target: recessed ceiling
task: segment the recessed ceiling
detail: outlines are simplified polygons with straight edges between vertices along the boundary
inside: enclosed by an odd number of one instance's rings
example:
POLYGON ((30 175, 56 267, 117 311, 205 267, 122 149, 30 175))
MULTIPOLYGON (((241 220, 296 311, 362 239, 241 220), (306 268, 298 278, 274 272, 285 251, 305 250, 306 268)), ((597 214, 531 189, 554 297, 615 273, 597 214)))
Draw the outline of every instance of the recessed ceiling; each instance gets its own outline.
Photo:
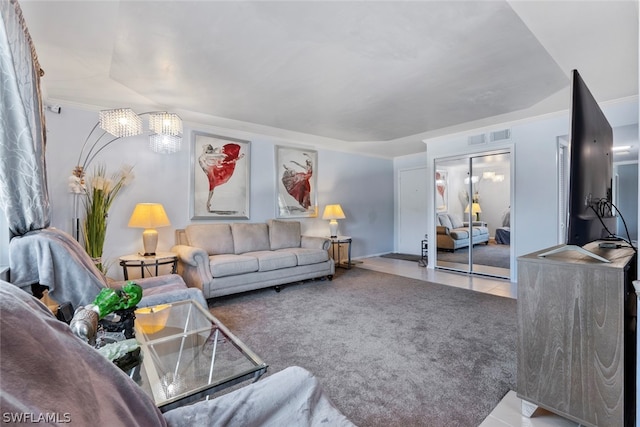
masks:
POLYGON ((492 123, 568 109, 569 70, 577 67, 597 99, 603 101, 638 95, 638 12, 636 2, 591 1, 517 2, 495 1, 280 1, 40 1, 22 0, 21 5, 45 74, 43 81, 46 99, 103 108, 129 106, 139 109, 166 109, 180 113, 188 121, 270 133, 285 132, 313 135, 316 141, 340 148, 391 157, 425 150, 421 139, 492 123))

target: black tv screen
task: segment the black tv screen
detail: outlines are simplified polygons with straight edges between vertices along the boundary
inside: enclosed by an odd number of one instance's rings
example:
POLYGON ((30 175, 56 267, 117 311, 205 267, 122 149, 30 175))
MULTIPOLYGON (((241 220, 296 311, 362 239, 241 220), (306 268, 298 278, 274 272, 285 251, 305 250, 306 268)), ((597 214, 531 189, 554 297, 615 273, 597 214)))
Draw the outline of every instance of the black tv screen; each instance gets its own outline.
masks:
POLYGON ((570 156, 567 242, 568 245, 582 246, 590 242, 606 238, 616 233, 616 222, 611 209, 612 196, 613 162, 612 158, 613 134, 611 126, 577 70, 573 70, 571 78, 570 156))

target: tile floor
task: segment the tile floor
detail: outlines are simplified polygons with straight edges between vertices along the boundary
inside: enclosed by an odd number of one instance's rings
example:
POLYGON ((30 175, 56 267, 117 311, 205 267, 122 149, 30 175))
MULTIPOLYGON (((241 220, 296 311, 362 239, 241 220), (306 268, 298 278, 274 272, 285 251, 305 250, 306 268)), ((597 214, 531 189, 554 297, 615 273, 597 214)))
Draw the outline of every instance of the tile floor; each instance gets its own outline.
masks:
MULTIPOLYGON (((509 281, 484 277, 474 277, 464 274, 424 268, 415 262, 377 257, 358 259, 356 267, 368 269, 447 285, 454 286, 505 297, 516 298, 517 292, 516 284, 509 281)), ((522 416, 520 411, 521 401, 516 395, 515 391, 510 391, 479 427, 574 427, 578 424, 542 409, 538 409, 531 418, 522 416)))

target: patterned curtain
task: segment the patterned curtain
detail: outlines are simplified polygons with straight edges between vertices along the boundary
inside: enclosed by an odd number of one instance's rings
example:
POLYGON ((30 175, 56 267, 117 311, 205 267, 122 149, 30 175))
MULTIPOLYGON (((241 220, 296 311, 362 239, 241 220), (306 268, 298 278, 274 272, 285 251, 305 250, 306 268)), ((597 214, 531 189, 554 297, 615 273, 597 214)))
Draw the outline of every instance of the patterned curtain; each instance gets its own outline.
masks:
POLYGON ((0 0, 0 181, 0 208, 4 210, 9 226, 10 232, 14 235, 21 235, 29 231, 48 227, 50 223, 50 206, 47 189, 45 159, 45 130, 40 87, 40 77, 44 74, 40 68, 37 57, 17 0, 0 0))

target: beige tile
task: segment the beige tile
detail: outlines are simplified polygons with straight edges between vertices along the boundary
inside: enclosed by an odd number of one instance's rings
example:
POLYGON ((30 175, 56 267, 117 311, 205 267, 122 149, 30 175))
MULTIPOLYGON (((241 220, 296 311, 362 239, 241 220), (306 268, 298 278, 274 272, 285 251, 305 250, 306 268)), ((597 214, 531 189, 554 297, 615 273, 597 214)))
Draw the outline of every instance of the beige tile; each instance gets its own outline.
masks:
MULTIPOLYGON (((536 411, 531 418, 526 417, 521 414, 521 404, 522 400, 518 398, 515 391, 509 391, 495 409, 491 413, 487 419, 498 420, 505 424, 496 424, 496 427, 504 425, 515 427, 576 427, 578 424, 541 408, 536 411)), ((483 422, 482 427, 492 426, 492 424, 485 425, 483 422)))

